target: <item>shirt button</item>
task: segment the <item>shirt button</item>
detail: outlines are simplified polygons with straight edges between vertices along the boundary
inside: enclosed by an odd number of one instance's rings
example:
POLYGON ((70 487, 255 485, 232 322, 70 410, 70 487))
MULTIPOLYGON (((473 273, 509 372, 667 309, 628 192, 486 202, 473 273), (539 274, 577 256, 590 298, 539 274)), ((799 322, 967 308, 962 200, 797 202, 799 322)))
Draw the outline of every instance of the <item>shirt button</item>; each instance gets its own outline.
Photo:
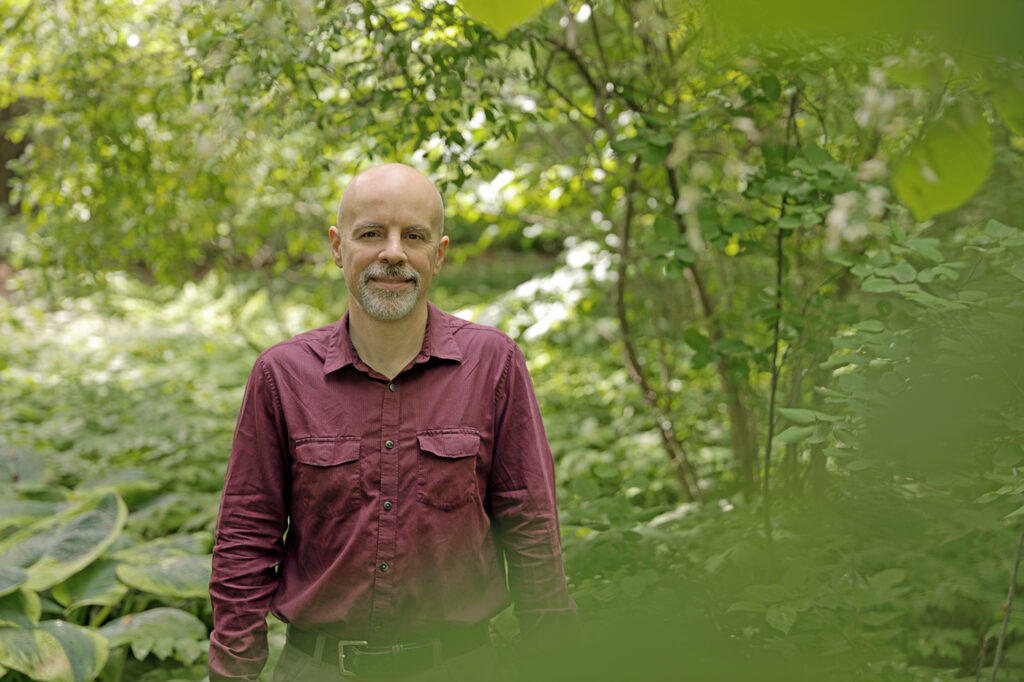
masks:
POLYGON ((385 561, 380 563, 379 567, 381 572, 385 572, 388 571, 389 567, 389 563, 385 561))
POLYGON ((386 512, 391 510, 393 506, 391 501, 385 501, 383 504, 383 508, 386 512))
POLYGON ((390 450, 391 449, 393 449, 395 443, 391 440, 387 440, 385 443, 385 447, 390 450))
POLYGON ((388 387, 391 392, 396 392, 397 388, 396 384, 394 382, 390 382, 388 387))

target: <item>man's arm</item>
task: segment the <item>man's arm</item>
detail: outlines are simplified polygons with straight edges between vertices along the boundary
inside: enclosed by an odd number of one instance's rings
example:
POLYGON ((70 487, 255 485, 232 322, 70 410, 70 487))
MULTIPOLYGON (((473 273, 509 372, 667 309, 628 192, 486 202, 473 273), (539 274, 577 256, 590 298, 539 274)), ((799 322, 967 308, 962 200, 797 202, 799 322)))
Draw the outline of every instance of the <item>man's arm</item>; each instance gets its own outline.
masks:
POLYGON ((497 393, 495 439, 489 490, 490 505, 498 540, 504 551, 507 563, 509 585, 524 640, 533 640, 575 628, 577 607, 567 593, 562 557, 555 496, 554 466, 531 381, 521 351, 513 345, 508 358, 502 383, 497 393))
POLYGON ((288 492, 287 439, 279 397, 269 371, 261 358, 256 361, 247 385, 235 432, 217 524, 210 589, 214 626, 210 639, 209 661, 211 682, 227 680, 256 680, 267 659, 266 619, 278 580, 275 568, 283 557, 283 535, 286 529, 288 492))

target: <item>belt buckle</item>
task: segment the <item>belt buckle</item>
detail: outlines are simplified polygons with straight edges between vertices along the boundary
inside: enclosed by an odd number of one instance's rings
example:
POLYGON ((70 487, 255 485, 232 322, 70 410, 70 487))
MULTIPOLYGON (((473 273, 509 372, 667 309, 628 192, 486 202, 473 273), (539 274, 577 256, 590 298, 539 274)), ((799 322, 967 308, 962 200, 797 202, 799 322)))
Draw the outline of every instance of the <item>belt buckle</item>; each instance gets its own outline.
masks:
POLYGON ((345 646, 354 646, 367 645, 368 641, 358 640, 338 640, 338 656, 340 675, 346 677, 355 677, 358 675, 353 671, 347 670, 345 664, 345 646))

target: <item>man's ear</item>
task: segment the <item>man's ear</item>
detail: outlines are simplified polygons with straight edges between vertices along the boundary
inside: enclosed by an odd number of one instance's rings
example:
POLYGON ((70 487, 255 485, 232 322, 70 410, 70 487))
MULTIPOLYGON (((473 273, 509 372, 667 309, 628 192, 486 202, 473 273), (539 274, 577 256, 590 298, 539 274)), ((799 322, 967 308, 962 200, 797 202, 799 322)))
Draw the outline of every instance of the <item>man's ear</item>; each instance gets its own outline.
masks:
POLYGON ((449 241, 449 236, 442 236, 438 244, 437 257, 433 270, 433 274, 436 275, 440 272, 442 266, 449 241))
POLYGON ((335 226, 331 226, 329 230, 329 237, 334 261, 339 268, 343 268, 343 263, 341 249, 341 237, 339 229, 335 226))

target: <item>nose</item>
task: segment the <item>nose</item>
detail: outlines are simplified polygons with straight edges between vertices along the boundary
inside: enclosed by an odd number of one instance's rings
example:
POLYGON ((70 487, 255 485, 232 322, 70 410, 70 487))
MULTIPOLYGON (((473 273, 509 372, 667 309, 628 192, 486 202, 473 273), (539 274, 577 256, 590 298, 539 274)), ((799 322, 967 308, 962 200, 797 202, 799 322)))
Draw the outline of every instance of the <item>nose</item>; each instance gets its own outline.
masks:
POLYGON ((390 264, 399 264, 404 263, 406 259, 402 242, 402 238, 400 233, 389 233, 383 244, 380 253, 377 255, 379 259, 390 264))

